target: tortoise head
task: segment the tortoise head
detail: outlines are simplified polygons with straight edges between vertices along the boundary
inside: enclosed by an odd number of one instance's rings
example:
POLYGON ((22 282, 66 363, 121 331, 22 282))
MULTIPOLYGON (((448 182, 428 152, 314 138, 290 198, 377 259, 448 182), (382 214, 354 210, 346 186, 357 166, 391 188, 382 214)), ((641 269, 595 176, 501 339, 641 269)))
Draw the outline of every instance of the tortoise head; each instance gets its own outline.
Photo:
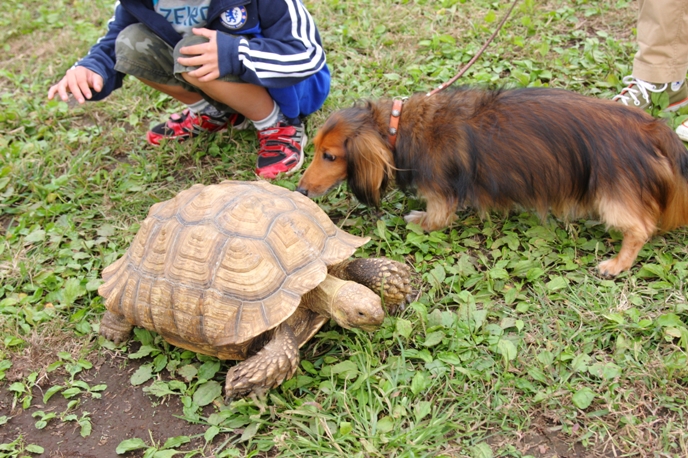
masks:
POLYGON ((332 318, 341 326, 347 329, 355 328, 359 328, 369 332, 377 329, 383 322, 385 314, 380 297, 364 286, 355 282, 347 281, 337 292, 333 299, 330 310, 332 318))

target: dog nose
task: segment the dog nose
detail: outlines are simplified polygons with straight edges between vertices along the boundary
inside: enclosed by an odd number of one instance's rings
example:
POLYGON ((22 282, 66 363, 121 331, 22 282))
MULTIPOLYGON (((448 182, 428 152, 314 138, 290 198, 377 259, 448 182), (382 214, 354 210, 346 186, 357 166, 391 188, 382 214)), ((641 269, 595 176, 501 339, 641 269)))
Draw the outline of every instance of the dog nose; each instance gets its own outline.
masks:
POLYGON ((296 190, 298 192, 304 195, 304 196, 308 196, 308 190, 302 187, 297 187, 296 190))

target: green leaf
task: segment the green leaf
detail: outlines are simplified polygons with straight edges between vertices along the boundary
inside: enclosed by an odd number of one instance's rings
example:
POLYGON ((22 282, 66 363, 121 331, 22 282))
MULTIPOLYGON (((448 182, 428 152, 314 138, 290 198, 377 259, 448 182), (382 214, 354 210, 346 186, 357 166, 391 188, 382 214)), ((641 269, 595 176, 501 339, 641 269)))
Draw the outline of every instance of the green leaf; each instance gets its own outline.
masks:
POLYGON ((585 409, 590 406, 595 397, 595 393, 590 388, 586 387, 577 391, 572 397, 572 401, 575 406, 580 409, 585 409))
POLYGON ((90 292, 97 291, 97 290, 103 283, 102 279, 96 278, 92 279, 90 279, 85 286, 85 289, 90 292))
POLYGON ((23 383, 19 382, 14 382, 9 386, 9 390, 18 393, 22 393, 26 391, 26 389, 23 383))
POLYGON ((441 264, 436 264, 433 268, 430 273, 435 284, 438 286, 445 280, 446 276, 446 272, 444 268, 441 264))
POLYGON ((45 393, 43 397, 43 402, 44 404, 48 402, 48 401, 53 395, 62 390, 66 387, 63 386, 51 386, 45 393))
POLYGON ((493 452, 491 448, 487 443, 481 443, 471 447, 471 458, 493 458, 494 456, 493 452))
POLYGON ((25 244, 30 244, 40 242, 44 240, 45 240, 46 233, 45 230, 39 229, 37 229, 32 232, 25 237, 24 240, 25 244))
POLYGON ((36 421, 35 426, 36 429, 43 429, 47 426, 48 422, 44 419, 43 419, 36 421))
POLYGON ((533 268, 528 270, 526 274, 526 278, 529 282, 533 282, 545 274, 544 270, 540 268, 533 268))
POLYGON ((185 380, 190 381, 195 377, 198 372, 197 368, 190 364, 188 364, 178 369, 177 373, 185 379, 185 380))
POLYGON ((430 381, 429 377, 427 377, 425 373, 418 370, 413 377, 411 385, 411 389, 414 395, 418 394, 422 391, 426 389, 430 381))
POLYGON ((214 376, 220 369, 221 365, 220 361, 216 360, 214 361, 207 361, 201 365, 198 371, 198 378, 204 380, 211 380, 214 376))
POLYGON ((100 236, 105 237, 111 236, 116 234, 116 230, 114 226, 113 225, 108 223, 104 223, 97 227, 96 233, 100 236))
POLYGON ((160 380, 156 380, 150 386, 142 388, 144 392, 154 395, 158 397, 161 397, 174 394, 180 394, 171 390, 167 382, 160 380))
POLYGON ((412 329, 412 325, 410 321, 400 318, 396 318, 396 332, 403 337, 407 338, 411 335, 412 329))
POLYGON ((331 373, 339 376, 339 378, 349 379, 353 378, 358 375, 359 371, 357 366, 353 361, 348 360, 337 364, 331 367, 331 373))
POLYGON ((594 364, 588 368, 588 372, 592 375, 608 380, 613 379, 621 375, 622 371, 620 367, 614 363, 608 362, 610 363, 598 363, 594 364))
POLYGON ((432 403, 428 401, 420 401, 413 407, 415 422, 418 423, 424 418, 431 413, 432 409, 432 403))
POLYGON ((167 356, 163 354, 159 354, 154 358, 153 365, 153 371, 154 373, 158 373, 164 369, 167 365, 168 364, 168 360, 167 356))
POLYGON ((505 339, 500 339, 497 344, 497 349, 498 353, 502 355, 507 361, 511 361, 516 359, 517 355, 517 348, 514 343, 509 340, 505 339))
POLYGON ((91 434, 92 430, 92 425, 90 421, 86 419, 83 419, 78 422, 81 425, 80 434, 83 438, 87 437, 91 434))
POLYGON ((508 273, 505 269, 501 268, 494 268, 489 271, 489 274, 490 278, 495 279, 501 279, 506 280, 510 277, 508 273))
POLYGON ((65 282, 62 294, 62 302, 64 305, 69 306, 74 303, 77 298, 85 294, 86 292, 85 288, 81 286, 80 280, 76 278, 70 278, 65 282))
POLYGON ((588 363, 591 361, 591 357, 585 354, 581 354, 574 357, 571 361, 571 368, 576 372, 582 372, 587 371, 588 367, 588 363))
POLYGON ((377 428, 380 432, 384 432, 383 433, 392 431, 394 428, 394 421, 391 417, 387 416, 384 417, 377 421, 377 428))
POLYGON ((199 406, 204 406, 209 404, 215 399, 221 395, 222 391, 222 387, 217 381, 211 380, 199 386, 193 395, 193 402, 199 406))
POLYGON ((569 283, 567 279, 560 276, 558 276, 553 278, 545 284, 546 288, 550 291, 557 291, 563 289, 567 287, 569 283))
POLYGON ((215 426, 211 426, 206 430, 204 434, 204 438, 206 442, 207 443, 211 442, 219 433, 220 431, 219 427, 215 426))
POLYGON ((152 458, 170 458, 174 456, 175 455, 184 453, 184 452, 172 450, 160 450, 155 452, 152 456, 152 458))
POLYGON ((673 313, 667 313, 660 316, 656 318, 656 325, 664 327, 680 327, 684 326, 684 325, 679 316, 673 313))
POLYGON ((191 437, 183 435, 185 436, 178 436, 170 438, 168 438, 165 442, 163 446, 163 448, 167 449, 170 448, 175 448, 190 442, 190 438, 191 437))
POLYGON ((339 435, 342 436, 348 435, 353 429, 353 427, 351 423, 350 422, 342 421, 339 426, 339 435))
POLYGON ((121 442, 116 448, 116 454, 123 454, 132 451, 147 448, 146 443, 142 439, 138 438, 128 439, 121 442))
POLYGON ((150 380, 153 376, 152 368, 152 364, 147 364, 139 367, 133 375, 131 376, 130 381, 132 385, 137 386, 142 384, 150 380))
POLYGON ((129 354, 128 357, 130 359, 139 359, 143 357, 149 356, 151 353, 159 351, 159 350, 154 347, 147 345, 142 345, 137 352, 129 354))
POLYGON ((36 454, 43 454, 45 450, 44 449, 44 448, 38 445, 34 444, 30 444, 26 446, 25 450, 28 452, 36 454))
POLYGON ((239 440, 241 442, 247 441, 248 440, 255 436, 257 432, 260 425, 259 423, 255 422, 249 425, 244 431, 242 435, 239 440))
POLYGON ((440 343, 445 336, 445 335, 443 331, 436 331, 427 335, 423 344, 423 345, 427 347, 431 347, 436 345, 440 343))

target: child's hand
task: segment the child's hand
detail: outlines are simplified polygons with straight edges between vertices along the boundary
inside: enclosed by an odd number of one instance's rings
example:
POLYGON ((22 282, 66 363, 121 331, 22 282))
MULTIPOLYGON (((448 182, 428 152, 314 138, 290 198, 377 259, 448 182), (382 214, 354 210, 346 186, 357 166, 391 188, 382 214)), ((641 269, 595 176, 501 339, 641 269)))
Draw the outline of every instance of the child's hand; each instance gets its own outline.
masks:
POLYGON ((85 67, 77 66, 69 69, 61 81, 51 87, 48 93, 48 99, 52 100, 56 94, 59 94, 62 101, 67 102, 69 98, 69 92, 71 92, 77 101, 81 104, 85 103, 85 99, 91 99, 92 95, 91 88, 98 92, 102 91, 103 83, 103 78, 97 73, 85 67))
POLYGON ((195 28, 191 30, 196 35, 204 36, 210 40, 206 43, 184 47, 179 50, 183 54, 193 56, 191 57, 182 57, 178 58, 178 62, 185 66, 194 67, 198 67, 197 69, 187 73, 201 82, 207 82, 215 80, 220 77, 216 36, 217 31, 211 30, 204 28, 195 28))

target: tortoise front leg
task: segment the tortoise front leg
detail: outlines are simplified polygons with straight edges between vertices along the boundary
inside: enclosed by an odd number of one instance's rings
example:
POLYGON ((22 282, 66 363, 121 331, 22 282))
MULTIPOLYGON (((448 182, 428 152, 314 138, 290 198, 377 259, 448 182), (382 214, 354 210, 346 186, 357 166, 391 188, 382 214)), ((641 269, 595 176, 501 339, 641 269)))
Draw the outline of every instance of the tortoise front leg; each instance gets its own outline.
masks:
POLYGON ((101 319, 100 328, 100 334, 117 345, 118 345, 128 339, 133 327, 122 315, 117 315, 109 311, 106 311, 101 319))
POLYGON ((276 328, 272 339, 255 355, 233 366, 227 373, 225 389, 225 399, 231 399, 248 395, 262 397, 271 389, 280 385, 283 381, 292 377, 299 365, 299 346, 290 326, 284 323, 276 328))
POLYGON ((406 302, 410 300, 411 295, 410 276, 410 268, 404 264, 387 258, 356 258, 329 267, 328 273, 341 279, 353 281, 364 285, 382 297, 388 311, 393 314, 398 308, 402 309, 406 302))

